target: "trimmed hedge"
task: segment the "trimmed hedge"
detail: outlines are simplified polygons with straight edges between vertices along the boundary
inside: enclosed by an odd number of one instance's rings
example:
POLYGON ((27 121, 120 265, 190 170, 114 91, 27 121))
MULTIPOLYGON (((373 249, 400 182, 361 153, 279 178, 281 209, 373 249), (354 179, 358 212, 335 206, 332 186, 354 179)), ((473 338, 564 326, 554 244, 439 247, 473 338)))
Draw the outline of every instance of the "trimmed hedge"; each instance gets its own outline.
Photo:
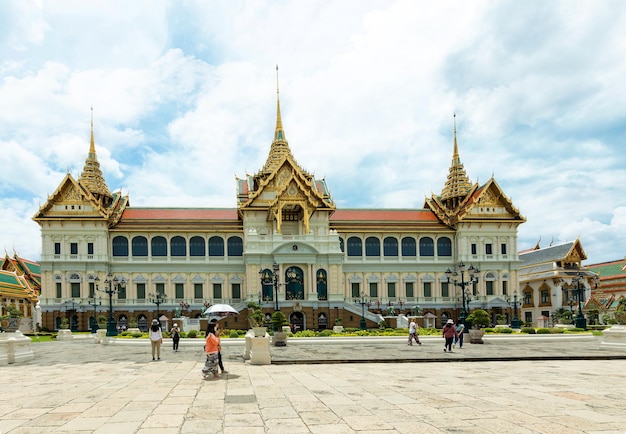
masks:
POLYGON ((536 332, 536 330, 534 328, 530 327, 523 327, 520 332, 523 333, 531 334, 535 334, 536 332))

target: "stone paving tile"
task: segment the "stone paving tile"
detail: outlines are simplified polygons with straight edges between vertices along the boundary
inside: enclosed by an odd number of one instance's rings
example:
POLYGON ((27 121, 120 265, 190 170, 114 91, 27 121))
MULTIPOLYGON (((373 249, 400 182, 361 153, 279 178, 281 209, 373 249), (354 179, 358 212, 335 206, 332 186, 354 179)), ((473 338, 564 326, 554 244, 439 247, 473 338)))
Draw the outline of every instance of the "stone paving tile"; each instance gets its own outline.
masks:
POLYGON ((626 422, 626 360, 581 360, 501 361, 461 363, 457 361, 504 353, 529 352, 532 345, 536 354, 561 353, 567 356, 588 350, 592 353, 602 352, 589 340, 529 340, 511 345, 510 341, 500 340, 452 354, 457 362, 425 362, 424 358, 442 359, 439 340, 436 346, 423 337, 425 344, 417 351, 394 339, 383 342, 346 341, 346 345, 317 343, 289 344, 283 355, 291 354, 305 359, 331 352, 338 357, 404 354, 408 357, 421 357, 410 362, 256 366, 234 357, 243 350, 237 342, 225 343, 229 373, 214 381, 201 381, 200 370, 203 364, 200 345, 187 343, 178 354, 163 352, 160 363, 146 361, 149 347, 103 346, 78 341, 35 344, 37 359, 26 364, 3 367, 4 374, 25 379, 24 387, 15 390, 15 399, 10 403, 0 403, 0 432, 5 434, 49 432, 137 434, 214 432, 235 433, 386 433, 487 433, 623 433, 626 422))

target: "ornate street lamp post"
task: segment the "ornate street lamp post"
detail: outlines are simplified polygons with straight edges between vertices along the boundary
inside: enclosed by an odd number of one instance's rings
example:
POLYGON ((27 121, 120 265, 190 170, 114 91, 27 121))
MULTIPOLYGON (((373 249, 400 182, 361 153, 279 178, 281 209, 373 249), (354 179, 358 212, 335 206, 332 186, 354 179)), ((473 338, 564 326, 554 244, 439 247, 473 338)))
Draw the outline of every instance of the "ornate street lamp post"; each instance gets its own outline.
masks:
POLYGON ((575 327, 586 330, 587 326, 586 320, 583 314, 582 309, 583 304, 584 300, 584 292, 585 288, 582 283, 584 276, 580 271, 577 272, 575 277, 572 278, 572 283, 576 284, 578 303, 578 311, 577 315, 575 319, 575 327))
POLYGON ((97 307, 101 305, 103 303, 102 302, 100 298, 96 299, 96 296, 94 291, 89 301, 89 304, 93 306, 94 312, 93 320, 91 324, 91 332, 95 334, 96 333, 97 333, 98 328, 97 311, 97 307))
POLYGON ((149 302, 156 304, 157 308, 157 316, 156 318, 159 323, 159 327, 161 325, 160 320, 160 305, 165 302, 165 300, 167 296, 157 291, 157 293, 155 294, 149 294, 149 298, 150 296, 149 302))
POLYGON ((273 264, 274 290, 275 294, 275 311, 279 311, 278 300, 278 296, 279 276, 279 266, 275 261, 273 264))
POLYGON ((361 292, 361 299, 360 303, 362 307, 362 316, 360 322, 360 329, 362 330, 366 330, 367 326, 366 327, 366 322, 364 314, 365 310, 364 308, 367 303, 365 300, 365 292, 361 292))
MULTIPOLYGON (((113 315, 113 307, 112 300, 113 294, 126 287, 126 282, 124 278, 119 279, 110 272, 109 272, 104 282, 106 288, 102 291, 109 295, 109 316, 107 322, 107 330, 106 337, 117 336, 117 331, 116 322, 113 315)), ((99 281, 99 277, 95 277, 95 281, 99 281)), ((96 290, 100 291, 99 289, 96 283, 96 290)))
MULTIPOLYGON (((73 333, 78 331, 78 326, 76 318, 77 304, 74 301, 74 299, 70 299, 65 302, 66 306, 66 310, 70 312, 70 329, 73 333), (68 307, 71 302, 71 308, 68 307)), ((80 306, 79 302, 78 306, 80 306)))
MULTIPOLYGON (((457 287, 461 289, 462 295, 462 307, 461 314, 459 318, 459 322, 465 325, 466 319, 468 315, 470 294, 465 292, 467 287, 474 284, 479 280, 477 275, 480 271, 476 266, 476 268, 472 265, 468 268, 469 280, 465 282, 465 264, 461 262, 457 265, 458 271, 453 271, 448 268, 445 274, 448 280, 448 283, 452 283, 457 287), (460 274, 461 279, 460 282, 455 278, 460 274)), ((463 332, 468 333, 469 331, 467 327, 465 327, 463 332)))
MULTIPOLYGON (((517 311, 518 299, 518 294, 516 290, 513 295, 513 318, 511 322, 511 328, 514 329, 520 329, 521 327, 521 320, 519 320, 517 311)), ((511 302, 510 298, 508 295, 504 297, 509 304, 510 306, 511 302)), ((521 305, 521 301, 520 299, 520 303, 521 305)))

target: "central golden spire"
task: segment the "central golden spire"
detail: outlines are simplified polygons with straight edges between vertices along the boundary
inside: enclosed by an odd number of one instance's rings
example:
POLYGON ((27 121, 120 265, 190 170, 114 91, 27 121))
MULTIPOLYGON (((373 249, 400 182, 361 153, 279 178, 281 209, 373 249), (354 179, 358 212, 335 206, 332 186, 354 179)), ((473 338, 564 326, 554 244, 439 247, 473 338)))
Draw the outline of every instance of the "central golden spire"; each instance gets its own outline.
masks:
POLYGON ((441 194, 441 198, 448 208, 453 209, 463 200, 471 188, 472 186, 461 162, 458 149, 456 130, 456 114, 454 114, 454 147, 452 161, 446 183, 441 194))
POLYGON ((90 192, 106 206, 112 201, 112 195, 107 186, 100 168, 100 165, 97 159, 95 148, 93 117, 93 109, 92 107, 91 124, 90 149, 85 163, 83 171, 78 180, 78 181, 84 188, 90 192))
POLYGON ((281 114, 279 93, 278 64, 276 67, 277 95, 277 106, 276 125, 274 139, 272 143, 269 155, 263 168, 263 171, 270 172, 276 169, 285 156, 291 156, 291 152, 289 147, 283 127, 281 114))

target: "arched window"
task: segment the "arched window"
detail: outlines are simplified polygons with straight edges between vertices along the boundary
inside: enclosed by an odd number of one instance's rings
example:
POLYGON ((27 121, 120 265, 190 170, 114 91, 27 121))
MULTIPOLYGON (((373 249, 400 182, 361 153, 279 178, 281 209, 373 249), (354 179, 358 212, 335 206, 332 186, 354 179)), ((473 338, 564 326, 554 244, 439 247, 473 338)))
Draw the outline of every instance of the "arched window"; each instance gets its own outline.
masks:
POLYGON ((452 256, 452 244, 450 238, 446 237, 442 237, 437 240, 437 252, 438 256, 452 256))
POLYGON ((416 243, 415 238, 411 237, 404 237, 402 240, 402 256, 405 257, 415 257, 416 255, 416 243))
POLYGON ((348 246, 347 255, 350 256, 362 256, 362 242, 360 238, 356 237, 349 237, 347 243, 347 248, 348 246))
POLYGON ((292 266, 285 271, 285 277, 286 295, 286 300, 304 300, 304 295, 303 272, 301 268, 292 266))
POLYGON ((186 256, 186 241, 184 237, 180 236, 176 236, 171 239, 170 252, 171 256, 186 256))
POLYGON ((434 256, 434 242, 432 238, 428 237, 422 237, 424 238, 420 238, 419 244, 420 256, 434 256))
POLYGON ((135 236, 132 240, 132 257, 138 256, 139 257, 148 256, 148 245, 147 238, 143 236, 135 236))
POLYGON ((242 256, 243 254, 243 241, 241 237, 237 236, 232 236, 228 238, 228 256, 242 256))
POLYGON ((398 242, 396 238, 394 237, 388 237, 384 238, 383 246, 384 256, 387 257, 397 257, 398 255, 398 242))
POLYGON ((204 238, 199 236, 195 236, 190 239, 189 246, 190 252, 190 256, 205 256, 206 248, 204 238))
POLYGON ((112 241, 112 250, 113 256, 128 256, 129 248, 128 243, 128 239, 124 236, 115 236, 112 241))
POLYGON ((380 241, 378 238, 374 237, 368 237, 365 242, 366 248, 366 256, 380 256, 380 241))
POLYGON ((222 238, 218 236, 214 236, 209 238, 209 256, 224 256, 224 242, 222 238))
POLYGON ((318 300, 327 300, 327 274, 325 269, 319 269, 316 274, 317 288, 317 292, 318 300))
POLYGON ((165 238, 161 236, 157 236, 151 239, 151 255, 154 257, 163 256, 167 256, 167 242, 165 238))

